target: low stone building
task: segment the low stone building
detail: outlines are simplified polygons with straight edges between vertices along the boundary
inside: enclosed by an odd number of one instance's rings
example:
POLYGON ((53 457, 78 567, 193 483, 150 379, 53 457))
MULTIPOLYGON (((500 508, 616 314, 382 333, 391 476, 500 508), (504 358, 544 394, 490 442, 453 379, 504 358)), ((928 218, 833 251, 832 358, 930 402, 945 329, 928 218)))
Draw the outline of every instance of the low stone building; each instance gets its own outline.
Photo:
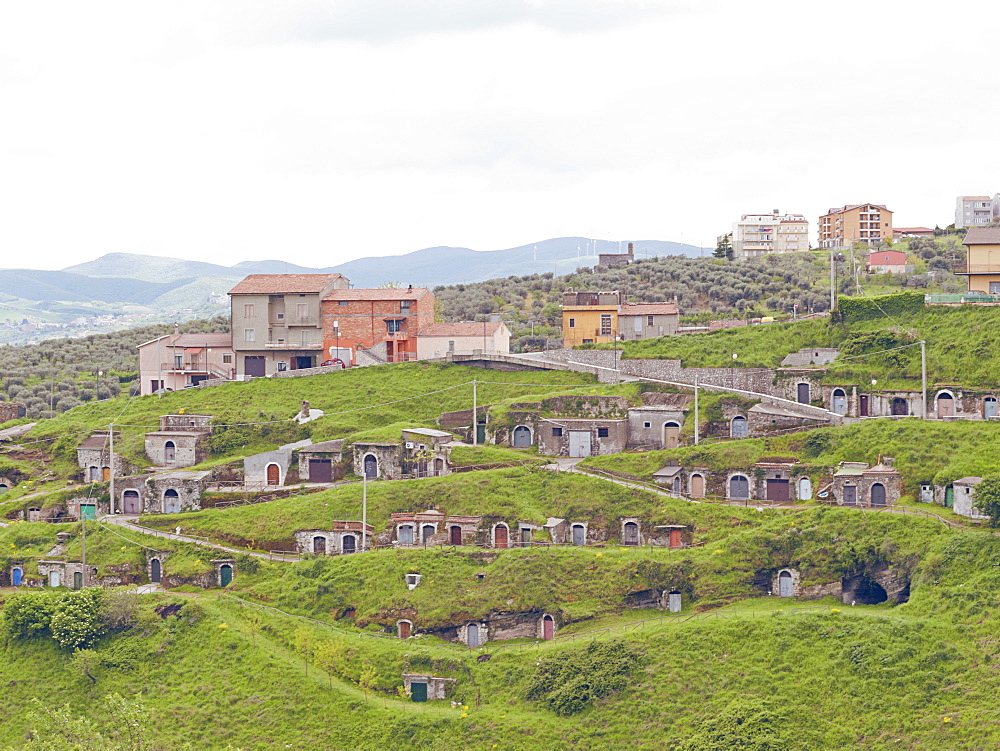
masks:
MULTIPOLYGON (((121 455, 116 453, 112 458, 110 451, 110 434, 106 431, 100 431, 94 433, 83 441, 77 448, 78 465, 83 471, 83 482, 107 482, 111 477, 113 471, 116 478, 130 473, 133 469, 131 465, 125 461, 121 455)), ((116 432, 115 439, 119 438, 120 434, 116 432)))
POLYGON ((350 554, 372 548, 373 530, 372 524, 362 525, 362 521, 333 521, 329 530, 316 529, 295 531, 294 535, 297 551, 301 554, 328 555, 339 555, 350 554), (366 537, 362 544, 362 528, 366 537))
POLYGON ((156 513, 176 513, 201 509, 201 495, 210 482, 211 472, 207 470, 197 471, 179 469, 150 474, 128 476, 116 481, 115 491, 118 503, 116 511, 128 515, 156 513))
POLYGON ((454 437, 452 433, 432 429, 416 428, 402 430, 400 442, 358 441, 353 446, 353 466, 355 474, 372 479, 386 479, 391 480, 443 476, 451 473, 450 455, 454 437))
POLYGON ((311 446, 311 440, 305 440, 284 445, 276 449, 245 457, 243 461, 245 482, 248 486, 253 485, 262 487, 269 486, 282 486, 288 484, 293 484, 299 480, 299 470, 300 462, 292 460, 295 452, 311 446), (294 469, 294 473, 289 472, 294 469))
POLYGON ((975 504, 975 488, 984 478, 976 476, 969 476, 953 481, 953 511, 957 514, 974 519, 985 519, 989 516, 982 512, 975 504))
POLYGON ((343 463, 343 439, 338 439, 312 444, 298 450, 298 474, 301 481, 313 483, 329 483, 343 478, 347 470, 343 463))
MULTIPOLYGON (((536 437, 539 453, 550 456, 584 457, 615 454, 623 452, 627 446, 628 424, 627 419, 569 418, 539 418, 536 437)), ((514 446, 518 448, 518 432, 525 426, 519 426, 514 429, 514 446)))
POLYGON ((52 587, 63 586, 74 589, 98 585, 96 568, 78 562, 39 560, 37 565, 39 575, 44 577, 47 586, 52 587))
POLYGON ((765 402, 753 406, 747 411, 748 431, 750 436, 757 437, 780 431, 785 431, 791 428, 808 428, 829 425, 832 420, 821 417, 814 413, 801 410, 790 404, 765 402))
POLYGON ((883 457, 879 463, 869 468, 866 462, 841 462, 833 476, 831 491, 837 504, 847 506, 883 507, 897 503, 901 495, 902 481, 898 471, 894 469, 892 457, 883 457))
POLYGON ((795 496, 792 489, 792 472, 798 461, 794 458, 776 457, 764 457, 753 465, 759 478, 758 490, 762 492, 761 500, 765 500, 775 503, 786 503, 792 501, 795 496))
POLYGON ((192 466, 206 459, 209 453, 204 443, 211 431, 210 422, 214 417, 210 415, 182 414, 161 415, 159 430, 145 433, 145 448, 147 456, 157 466, 183 467, 192 466))
POLYGON ((649 546, 658 547, 665 547, 673 549, 689 548, 693 543, 693 527, 689 525, 671 524, 653 526, 648 539, 649 546))
POLYGON ((675 494, 679 495, 684 492, 683 469, 680 465, 666 465, 652 474, 653 481, 669 488, 675 494))
POLYGON ((650 392, 642 393, 643 406, 628 408, 627 448, 668 449, 682 445, 683 441, 681 434, 686 417, 693 399, 693 395, 650 392))
POLYGON ((528 448, 535 444, 543 455, 580 457, 614 454, 625 450, 628 440, 628 401, 621 397, 607 396, 556 396, 537 402, 517 403, 510 405, 501 424, 490 423, 493 442, 517 448, 528 448))
POLYGON ((404 673, 402 677, 405 694, 415 702, 421 702, 445 699, 456 683, 456 679, 452 678, 440 677, 423 674, 416 674, 404 673))
POLYGON ((4 401, 0 403, 0 424, 13 420, 22 418, 26 416, 26 405, 19 402, 4 401))
POLYGON ((396 513, 390 515, 390 542, 401 547, 438 545, 445 544, 452 545, 475 544, 481 541, 480 526, 484 520, 482 516, 448 515, 435 509, 422 512, 396 513))

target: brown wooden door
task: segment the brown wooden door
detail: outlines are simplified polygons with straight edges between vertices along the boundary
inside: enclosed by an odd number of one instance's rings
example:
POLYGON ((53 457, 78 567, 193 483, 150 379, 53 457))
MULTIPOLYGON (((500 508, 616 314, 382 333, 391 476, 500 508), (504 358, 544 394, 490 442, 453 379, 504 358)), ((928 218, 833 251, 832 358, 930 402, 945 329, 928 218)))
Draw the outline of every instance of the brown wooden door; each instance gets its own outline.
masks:
POLYGON ((554 622, 551 616, 547 615, 543 617, 543 640, 552 640, 554 636, 554 622))
POLYGON ((680 548, 682 543, 681 538, 681 530, 675 529, 671 529, 669 535, 669 548, 680 548))
POLYGON ((677 448, 679 444, 680 426, 672 422, 666 424, 664 427, 663 449, 670 449, 677 448))
POLYGON ((266 483, 270 486, 276 486, 280 484, 280 467, 276 464, 268 464, 266 471, 266 483))
POLYGON ((859 395, 859 413, 861 417, 865 417, 869 416, 869 395, 859 395))
POLYGON ((698 474, 691 476, 691 497, 695 498, 699 498, 703 497, 705 493, 704 486, 704 477, 698 474))
POLYGON ((411 623, 407 621, 401 621, 399 624, 399 638, 404 639, 410 638, 411 632, 411 623))
POLYGON ((329 459, 318 459, 310 458, 308 466, 310 482, 322 482, 327 483, 332 482, 332 461, 329 459))
POLYGON ((790 498, 790 484, 788 480, 774 479, 770 479, 766 481, 766 498, 771 501, 778 502, 788 502, 790 498))
POLYGON ((508 531, 507 527, 503 525, 498 525, 494 531, 494 544, 495 548, 508 548, 508 531))
POLYGON ((110 467, 102 467, 102 481, 106 482, 110 481, 111 475, 111 471, 110 467))
POLYGON ((454 525, 451 526, 449 531, 450 537, 450 543, 453 545, 462 545, 462 530, 460 526, 454 525))

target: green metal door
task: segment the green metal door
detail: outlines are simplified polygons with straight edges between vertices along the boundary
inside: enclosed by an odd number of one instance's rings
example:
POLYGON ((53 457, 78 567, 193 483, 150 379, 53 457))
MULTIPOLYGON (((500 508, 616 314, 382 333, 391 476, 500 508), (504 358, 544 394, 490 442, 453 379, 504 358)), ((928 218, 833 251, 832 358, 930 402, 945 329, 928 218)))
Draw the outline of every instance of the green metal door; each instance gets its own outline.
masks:
POLYGON ((78 571, 74 572, 73 579, 73 589, 81 589, 83 586, 83 574, 78 571))
POLYGON ((948 485, 946 489, 945 496, 945 507, 949 508, 953 507, 954 495, 954 491, 953 486, 948 485))
POLYGON ((427 683, 422 683, 413 682, 410 687, 412 700, 415 702, 427 702, 427 683))
POLYGON ((220 567, 220 574, 221 586, 224 587, 228 586, 231 582, 233 577, 233 571, 232 566, 225 564, 220 567))
POLYGON ((485 422, 478 422, 476 428, 476 442, 481 445, 486 443, 486 426, 485 422))
POLYGON ((80 504, 80 514, 81 518, 91 520, 96 519, 96 506, 93 504, 80 504))

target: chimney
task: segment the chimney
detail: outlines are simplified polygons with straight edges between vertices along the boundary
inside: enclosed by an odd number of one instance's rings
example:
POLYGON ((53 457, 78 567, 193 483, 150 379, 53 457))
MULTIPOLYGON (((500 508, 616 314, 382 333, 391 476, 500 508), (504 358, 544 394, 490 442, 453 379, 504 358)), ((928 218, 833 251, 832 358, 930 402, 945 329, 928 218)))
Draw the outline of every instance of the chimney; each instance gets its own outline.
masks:
POLYGON ((780 214, 779 209, 773 209, 772 214, 776 216, 780 214))
POLYGON ((629 241, 627 246, 628 250, 627 251, 628 255, 633 255, 633 243, 629 241))

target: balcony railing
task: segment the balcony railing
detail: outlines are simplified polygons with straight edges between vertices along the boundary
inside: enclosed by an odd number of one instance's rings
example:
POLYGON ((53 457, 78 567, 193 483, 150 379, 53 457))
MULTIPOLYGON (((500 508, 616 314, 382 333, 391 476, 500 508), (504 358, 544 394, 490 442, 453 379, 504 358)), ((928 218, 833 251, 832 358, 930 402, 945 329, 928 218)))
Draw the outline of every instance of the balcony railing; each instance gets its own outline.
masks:
POLYGON ((321 341, 314 340, 296 341, 276 340, 278 341, 269 341, 264 343, 264 349, 283 350, 309 350, 322 349, 323 345, 321 341))
POLYGON ((965 275, 970 274, 1000 274, 1000 263, 996 264, 960 264, 956 266, 955 274, 965 275))

